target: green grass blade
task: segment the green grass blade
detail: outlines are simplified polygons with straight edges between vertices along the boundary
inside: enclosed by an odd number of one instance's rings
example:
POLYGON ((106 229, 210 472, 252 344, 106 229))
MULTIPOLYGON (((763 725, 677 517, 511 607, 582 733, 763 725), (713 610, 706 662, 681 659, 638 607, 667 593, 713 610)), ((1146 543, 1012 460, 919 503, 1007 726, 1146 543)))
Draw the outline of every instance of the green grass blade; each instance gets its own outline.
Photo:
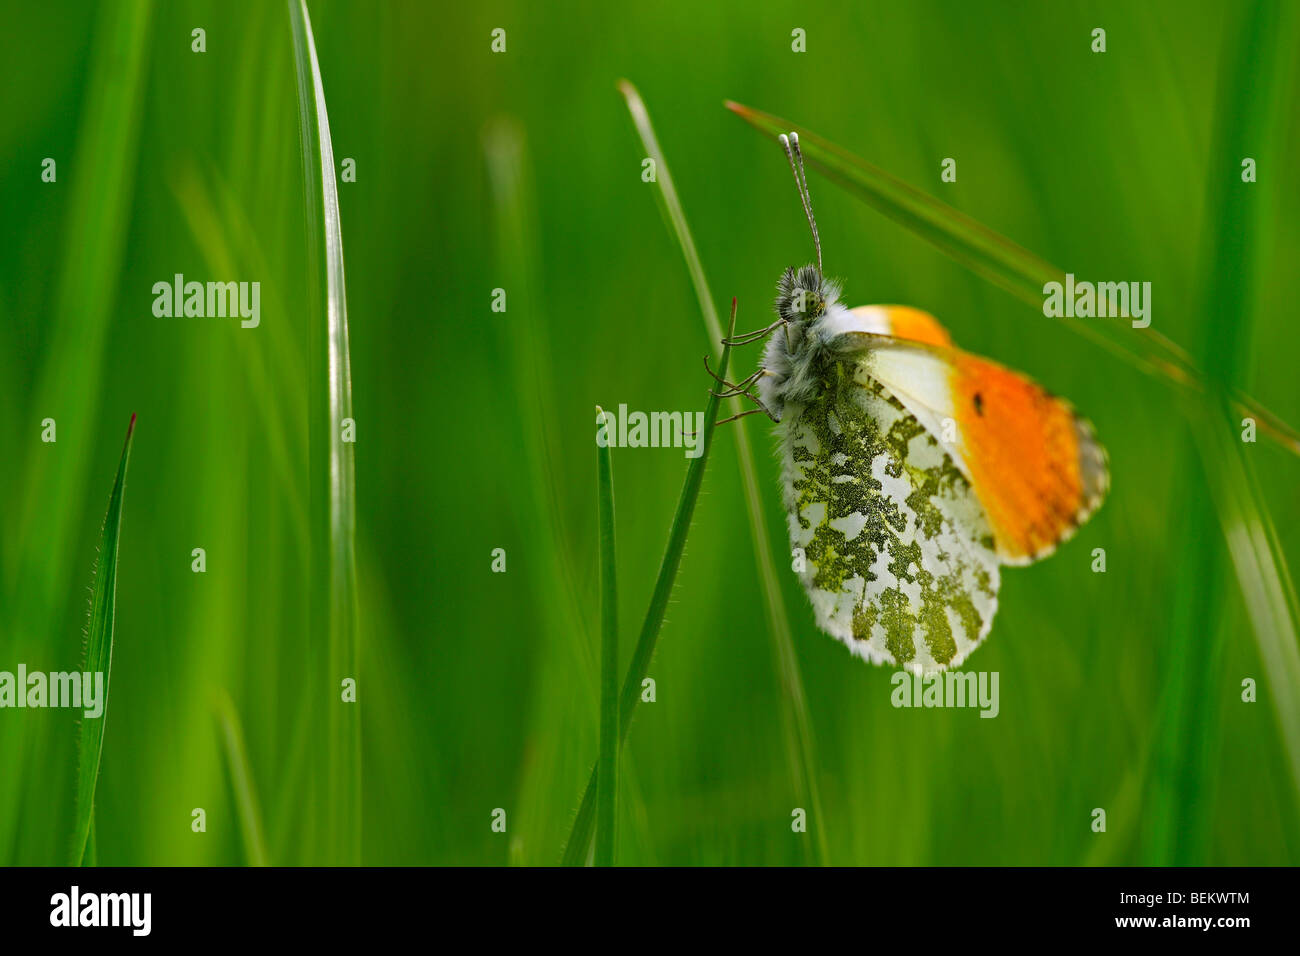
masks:
POLYGON ((88 833, 86 849, 81 864, 84 867, 94 867, 98 865, 96 830, 94 819, 93 809, 88 833))
MULTIPOLYGON (((600 752, 598 764, 597 817, 595 861, 597 866, 613 866, 615 853, 619 742, 619 705, 617 671, 618 653, 618 627, 614 500, 611 451, 607 444, 597 448, 598 466, 598 507, 602 645, 600 691, 600 752)), ((598 415, 608 428, 609 422, 602 409, 597 408, 598 415)))
MULTIPOLYGON (((355 538, 355 487, 353 445, 343 437, 344 422, 352 418, 351 380, 343 254, 335 162, 321 74, 305 0, 289 0, 297 74, 308 227, 312 264, 324 259, 324 329, 312 322, 311 475, 325 477, 324 495, 313 481, 313 614, 321 633, 328 634, 327 682, 331 690, 327 714, 329 803, 325 823, 336 844, 335 862, 356 865, 361 861, 361 828, 360 727, 357 706, 340 702, 338 689, 345 678, 358 678, 359 639, 356 603, 355 538)), ((312 290, 319 295, 320 283, 315 281, 312 290)))
MULTIPOLYGON (((1206 205, 1215 230, 1206 239, 1201 273, 1208 280, 1200 295, 1204 340, 1201 361, 1209 371, 1210 395, 1190 403, 1191 455, 1199 456, 1211 496, 1193 486, 1184 504, 1184 586, 1172 619, 1169 672, 1164 689, 1148 812, 1153 823, 1146 831, 1144 862, 1155 865, 1189 865, 1205 858, 1214 812, 1224 679, 1219 668, 1225 636, 1219 618, 1225 563, 1213 543, 1215 523, 1222 528, 1260 653, 1293 784, 1300 792, 1300 653, 1297 649, 1297 613, 1294 590, 1264 502, 1247 462, 1227 395, 1244 374, 1254 310, 1255 236, 1259 233, 1261 193, 1213 168, 1206 205)), ((1280 24, 1281 7, 1268 3, 1252 6, 1239 36, 1228 35, 1220 84, 1213 155, 1230 156, 1265 150, 1269 131, 1281 127, 1281 115, 1269 116, 1281 83, 1275 71, 1286 69, 1281 50, 1295 31, 1280 24)))
POLYGON ((101 533, 87 636, 83 673, 103 673, 103 710, 97 719, 82 718, 80 722, 79 757, 71 864, 80 865, 85 861, 90 840, 95 791, 99 773, 111 680, 111 668, 114 633, 115 599, 119 539, 126 477, 135 421, 132 414, 101 533))
MULTIPOLYGON (((66 619, 52 618, 47 609, 59 606, 81 572, 73 556, 84 503, 102 494, 91 486, 93 442, 108 352, 118 330, 114 327, 131 227, 140 143, 139 128, 148 96, 153 5, 146 0, 97 5, 95 16, 84 21, 88 58, 76 103, 80 104, 69 144, 76 144, 68 178, 58 189, 70 189, 53 271, 53 310, 42 318, 43 342, 30 391, 2 398, 20 421, 34 412, 57 419, 62 452, 57 459, 41 455, 22 456, 6 442, 3 465, 14 497, 0 544, 0 632, 14 660, 28 659, 37 650, 72 649, 72 633, 66 619)), ((40 774, 38 757, 63 743, 51 724, 0 734, 0 763, 8 780, 0 782, 0 861, 13 861, 25 824, 20 809, 23 789, 15 784, 40 774)), ((22 328, 5 288, 6 313, 0 320, 13 333, 22 328)), ((11 339, 15 371, 23 367, 22 349, 11 339)), ((49 850, 62 855, 66 833, 58 835, 49 850)))
POLYGON ((219 690, 214 697, 213 708, 222 742, 241 830, 247 865, 262 867, 269 865, 260 812, 240 719, 232 701, 227 693, 219 690))
POLYGON ((1207 446, 1201 454, 1221 463, 1210 476, 1230 554, 1265 669, 1273 709, 1295 789, 1300 795, 1300 630, 1300 608, 1292 578, 1273 523, 1263 503, 1257 479, 1235 443, 1230 428, 1205 434, 1207 446))
MULTIPOLYGON (((725 106, 764 134, 774 138, 783 132, 796 131, 806 160, 842 187, 969 269, 1041 312, 1046 282, 1063 282, 1065 272, 968 216, 904 182, 815 133, 778 116, 728 101, 725 106)), ((1141 370, 1190 393, 1204 393, 1206 378, 1185 350, 1152 328, 1133 330, 1127 323, 1059 320, 1069 328, 1141 370)), ((1258 420, 1260 429, 1295 454, 1300 454, 1300 433, 1251 397, 1235 389, 1230 392, 1238 409, 1258 420)))
MULTIPOLYGON (((772 552, 752 448, 743 421, 736 431, 737 454, 749 522, 775 660, 774 664, 784 692, 781 714, 784 741, 798 799, 810 808, 814 838, 809 848, 811 861, 817 864, 826 859, 827 849, 816 770, 814 737, 792 635, 772 552)), ((721 329, 711 292, 666 160, 641 97, 631 82, 622 81, 619 86, 647 154, 655 160, 659 192, 681 249, 715 350, 720 347, 721 329)), ((733 414, 742 410, 739 398, 730 400, 733 414)))
MULTIPOLYGON (((641 685, 648 671, 684 550, 711 446, 720 400, 716 393, 711 393, 705 412, 700 456, 690 461, 671 526, 656 582, 621 693, 618 724, 618 741, 620 746, 626 738, 631 718, 640 699, 641 685)), ((563 856, 563 865, 580 865, 586 860, 596 816, 596 796, 601 765, 599 761, 591 774, 563 856)), ((723 346, 717 375, 725 380, 730 357, 730 346, 723 346)), ((728 338, 734 333, 737 302, 733 299, 728 338)))
POLYGON ((40 371, 31 408, 56 409, 61 436, 77 437, 67 445, 73 459, 56 469, 39 457, 31 459, 24 497, 16 514, 20 542, 38 528, 45 560, 20 569, 4 568, 18 578, 15 601, 45 607, 64 587, 53 570, 75 564, 65 559, 74 539, 70 533, 86 483, 88 438, 92 431, 106 342, 110 337, 131 221, 141 114, 147 97, 152 4, 141 0, 102 6, 93 29, 93 61, 85 87, 85 105, 76 138, 77 150, 73 167, 87 171, 71 177, 70 215, 55 308, 49 327, 48 358, 40 371))
MULTIPOLYGON (((1246 453, 1247 446, 1240 441, 1240 422, 1222 395, 1233 395, 1249 364, 1248 344, 1255 313, 1257 277, 1263 250, 1258 247, 1266 212, 1262 195, 1230 174, 1213 179, 1208 204, 1215 230, 1205 252, 1201 274, 1209 278, 1201 302, 1207 338, 1203 360, 1217 386, 1217 400, 1207 401, 1205 415, 1193 425, 1231 558, 1267 676, 1274 713, 1296 791, 1300 793, 1300 617, 1293 582, 1268 509, 1246 453)), ((1246 149, 1278 150, 1290 107, 1283 94, 1292 66, 1289 57, 1300 14, 1293 3, 1264 3, 1251 6, 1239 37, 1229 37, 1217 111, 1215 156, 1246 155, 1246 149)))
MULTIPOLYGON (((496 246, 493 267, 501 277, 497 284, 510 290, 512 309, 523 309, 523 319, 503 328, 498 336, 504 392, 513 395, 512 411, 523 490, 507 504, 515 509, 514 520, 530 529, 531 547, 555 560, 527 562, 527 586, 549 598, 538 603, 540 651, 534 665, 534 686, 549 689, 570 682, 577 688, 575 694, 534 693, 528 727, 587 726, 591 710, 582 703, 599 694, 598 636, 594 635, 578 562, 587 562, 566 522, 565 490, 569 482, 562 465, 566 457, 557 423, 564 419, 555 378, 555 346, 547 335, 554 324, 538 261, 537 193, 532 174, 533 166, 524 127, 513 117, 500 116, 485 125, 482 138, 492 202, 492 223, 496 246)), ((535 757, 526 762, 518 784, 513 828, 520 836, 518 862, 540 865, 553 863, 555 848, 566 838, 573 780, 591 765, 573 739, 543 732, 532 735, 530 751, 535 757)), ((626 785, 629 761, 623 760, 621 796, 625 811, 633 809, 636 793, 626 785)))

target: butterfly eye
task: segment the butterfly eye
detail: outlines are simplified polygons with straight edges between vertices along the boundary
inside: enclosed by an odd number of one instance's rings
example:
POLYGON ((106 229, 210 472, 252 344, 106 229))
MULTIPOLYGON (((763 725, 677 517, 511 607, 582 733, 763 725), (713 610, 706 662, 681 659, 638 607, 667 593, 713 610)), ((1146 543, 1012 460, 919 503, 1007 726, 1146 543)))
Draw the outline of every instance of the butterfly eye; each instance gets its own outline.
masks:
POLYGON ((806 289, 800 288, 795 291, 791 301, 791 311, 796 314, 808 318, 812 318, 820 315, 826 309, 823 297, 816 293, 806 289))
POLYGON ((805 266, 797 272, 793 269, 788 269, 781 279, 778 288, 779 293, 775 305, 778 315, 788 322, 807 322, 817 319, 827 311, 828 296, 814 266, 805 266))

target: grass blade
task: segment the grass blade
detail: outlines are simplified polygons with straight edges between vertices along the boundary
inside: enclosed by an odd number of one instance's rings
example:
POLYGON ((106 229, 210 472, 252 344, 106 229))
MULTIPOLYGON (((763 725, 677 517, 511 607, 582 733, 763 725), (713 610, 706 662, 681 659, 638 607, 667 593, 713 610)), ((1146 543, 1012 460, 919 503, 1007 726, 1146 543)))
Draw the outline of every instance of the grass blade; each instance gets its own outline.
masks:
MULTIPOLYGON (((712 392, 706 407, 700 455, 689 463, 652 595, 622 689, 618 717, 618 746, 625 740, 632 716, 640 699, 641 684, 647 674, 681 560, 709 454, 720 402, 717 392, 712 392)), ((596 816, 596 795, 601 767, 600 760, 591 773, 562 861, 564 865, 580 865, 586 860, 596 816)), ((730 356, 730 346, 724 346, 716 375, 725 379, 730 356)), ((734 332, 737 301, 733 299, 728 338, 734 332)))
MULTIPOLYGON (((29 659, 37 648, 73 651, 73 630, 68 618, 52 619, 47 610, 60 605, 80 572, 73 553, 83 503, 102 494, 91 486, 93 437, 120 289, 133 213, 142 117, 149 94, 152 6, 147 0, 96 5, 97 15, 83 24, 90 41, 75 135, 70 189, 53 298, 31 392, 3 398, 20 420, 36 411, 57 418, 63 450, 57 468, 47 456, 22 457, 6 446, 4 466, 14 496, 0 547, 0 630, 15 660, 29 659)), ((7 779, 0 783, 0 861, 16 863, 21 830, 27 827, 21 805, 23 789, 15 784, 39 775, 38 756, 63 743, 51 725, 40 724, 20 733, 0 733, 0 763, 7 779)), ((6 289, 5 328, 18 329, 6 289)), ((61 832, 47 850, 60 856, 67 850, 61 832)), ((21 350, 12 349, 15 372, 23 366, 21 350)))
MULTIPOLYGON (((784 692, 781 718, 786 749, 798 800, 811 807, 814 839, 810 847, 810 860, 816 864, 826 859, 827 851, 819 790, 816 779, 815 745, 806 699, 780 584, 773 558, 751 444, 743 423, 736 430, 737 453, 746 505, 777 672, 784 692)), ((711 292, 667 164, 642 98, 631 83, 623 80, 619 85, 640 138, 649 156, 655 160, 659 191, 683 254, 714 349, 720 348, 721 329, 711 292)), ((733 414, 742 409, 739 398, 730 401, 733 414)))
POLYGON ((1270 688, 1270 698, 1296 791, 1300 794, 1300 658, 1297 623, 1300 618, 1300 606, 1275 527, 1263 504, 1258 482, 1226 430, 1205 435, 1208 447, 1202 453, 1204 458, 1223 462, 1210 474, 1230 555, 1252 624, 1270 688))
MULTIPOLYGON (((1216 230, 1205 248, 1203 275, 1210 279, 1202 297, 1203 327, 1209 331, 1202 361, 1211 370, 1217 389, 1201 421, 1194 424, 1202 459, 1270 687, 1270 697, 1296 791, 1300 793, 1300 652, 1297 642, 1300 614, 1290 573, 1265 502, 1238 435, 1238 418, 1222 395, 1234 395, 1249 363, 1245 350, 1253 320, 1261 225, 1266 212, 1261 194, 1230 175, 1213 179, 1208 204, 1216 230)), ((1276 139, 1288 116, 1284 90, 1291 65, 1286 55, 1296 34, 1297 10, 1293 4, 1267 3, 1251 6, 1239 37, 1230 38, 1217 111, 1215 156, 1245 155, 1247 147, 1277 148, 1276 139)))
POLYGON ((92 847, 91 836, 95 791, 99 773, 111 680, 111 666, 114 635, 115 600, 119 536, 122 514, 126 474, 136 417, 133 413, 129 423, 124 445, 101 533, 87 637, 83 673, 103 673, 102 712, 97 719, 84 718, 80 721, 79 758, 71 865, 81 865, 87 858, 88 847, 92 847))
MULTIPOLYGON (((510 324, 497 338, 513 403, 520 474, 527 476, 523 493, 515 497, 515 521, 527 524, 537 552, 555 555, 555 561, 528 561, 528 586, 550 598, 539 603, 539 633, 546 635, 533 667, 536 688, 553 688, 568 680, 578 682, 574 696, 535 693, 529 723, 531 727, 588 726, 590 708, 580 704, 599 694, 599 637, 595 636, 578 569, 581 554, 572 529, 567 527, 564 494, 569 481, 561 464, 566 457, 555 422, 563 420, 554 375, 554 346, 547 336, 553 325, 538 261, 537 199, 525 129, 515 118, 500 115, 485 125, 482 139, 492 200, 492 222, 497 250, 493 262, 503 288, 511 289, 512 308, 525 308, 524 319, 510 324)), ((533 732, 528 743, 530 755, 518 784, 515 825, 520 852, 512 861, 540 865, 553 863, 555 850, 568 836, 572 781, 590 767, 585 746, 548 732, 533 732)), ((629 761, 623 760, 621 797, 625 812, 634 810, 635 791, 627 785, 629 761)))
MULTIPOLYGON (((610 447, 598 445, 598 501, 602 647, 600 689, 600 754, 598 763, 597 798, 598 804, 595 859, 596 866, 612 866, 614 862, 619 744, 619 706, 617 672, 618 650, 616 561, 612 465, 610 447)), ((599 407, 597 413, 607 428, 610 422, 599 407)))
MULTIPOLYGON (((770 138, 789 131, 797 131, 806 161, 874 208, 976 273, 1037 310, 1042 310, 1045 283, 1064 281, 1064 272, 968 216, 900 180, 811 131, 777 116, 729 101, 725 106, 770 138)), ((1069 328, 1127 362, 1189 393, 1205 393, 1204 375, 1186 350, 1149 327, 1137 335, 1127 334, 1131 327, 1117 323, 1060 320, 1069 328)), ((1295 454, 1300 454, 1300 433, 1251 397, 1234 389, 1230 393, 1240 411, 1257 419, 1260 429, 1295 454)))
POLYGON ((86 848, 81 865, 85 867, 94 867, 98 865, 97 851, 96 830, 94 822, 94 815, 92 811, 87 841, 86 848))
MULTIPOLYGON (((1242 375, 1253 317, 1254 237, 1259 234, 1260 192, 1220 174, 1210 181, 1207 200, 1213 232, 1207 235, 1203 255, 1207 283, 1200 296, 1204 339, 1201 360, 1209 371, 1209 394, 1189 403, 1192 444, 1188 457, 1199 456, 1211 496, 1189 494, 1183 508, 1186 585, 1174 613, 1170 647, 1171 666, 1162 697, 1163 727, 1155 747, 1156 773, 1152 779, 1144 862, 1155 865, 1189 865, 1205 858, 1213 814, 1222 701, 1220 665, 1225 635, 1219 620, 1224 566, 1219 549, 1209 546, 1216 522, 1221 525, 1268 678, 1271 699, 1294 786, 1300 792, 1300 713, 1295 688, 1300 685, 1295 596, 1264 502, 1235 434, 1234 415, 1226 396, 1242 375)), ((1284 41, 1295 33, 1279 24, 1279 6, 1261 3, 1251 8, 1238 36, 1229 34, 1220 84, 1213 155, 1230 156, 1258 150, 1282 120, 1267 116, 1280 83, 1275 73, 1284 41)))
POLYGON ((261 867, 269 865, 258 803, 240 719, 232 701, 227 693, 220 691, 214 696, 213 707, 224 750, 248 865, 261 867))
MULTIPOLYGON (((359 641, 356 603, 355 539, 355 479, 352 441, 344 441, 344 423, 352 421, 351 381, 342 239, 334 155, 320 69, 305 0, 289 0, 297 72, 308 230, 313 268, 323 254, 325 323, 323 341, 319 323, 312 323, 311 474, 329 477, 325 495, 312 485, 314 614, 328 638, 328 684, 336 690, 346 678, 357 679, 359 641)), ((344 705, 332 696, 328 711, 328 776, 330 795, 326 826, 338 843, 336 862, 354 865, 360 863, 361 829, 360 727, 357 707, 344 705)), ((312 289, 319 295, 319 276, 312 289)))

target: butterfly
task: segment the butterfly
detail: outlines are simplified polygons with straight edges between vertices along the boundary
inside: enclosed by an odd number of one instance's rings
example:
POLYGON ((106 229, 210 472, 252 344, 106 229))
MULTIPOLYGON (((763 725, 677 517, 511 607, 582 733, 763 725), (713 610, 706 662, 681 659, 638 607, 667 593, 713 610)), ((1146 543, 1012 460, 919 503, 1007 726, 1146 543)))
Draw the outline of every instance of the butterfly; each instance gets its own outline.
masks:
POLYGON ((733 346, 768 339, 758 372, 718 394, 749 397, 758 406, 737 416, 765 412, 776 424, 782 452, 782 483, 794 564, 820 627, 867 661, 927 674, 958 666, 989 633, 997 606, 1001 566, 1027 564, 1049 555, 1097 510, 1109 488, 1107 457, 1091 426, 1069 404, 1018 373, 954 347, 946 330, 929 313, 896 304, 845 308, 838 283, 826 278, 798 137, 781 135, 814 241, 817 264, 786 270, 779 281, 773 326, 729 340, 733 346))

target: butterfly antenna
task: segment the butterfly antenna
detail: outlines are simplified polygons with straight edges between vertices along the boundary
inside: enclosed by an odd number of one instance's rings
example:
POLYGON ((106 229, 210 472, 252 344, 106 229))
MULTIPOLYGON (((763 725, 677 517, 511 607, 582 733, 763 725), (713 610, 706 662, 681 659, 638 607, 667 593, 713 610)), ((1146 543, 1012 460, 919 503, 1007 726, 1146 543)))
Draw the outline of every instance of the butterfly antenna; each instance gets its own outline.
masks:
POLYGON ((799 144, 797 133, 792 132, 788 135, 780 134, 780 141, 785 151, 792 170, 800 197, 813 238, 817 259, 819 280, 823 275, 822 256, 818 231, 812 210, 811 201, 802 154, 799 144))

